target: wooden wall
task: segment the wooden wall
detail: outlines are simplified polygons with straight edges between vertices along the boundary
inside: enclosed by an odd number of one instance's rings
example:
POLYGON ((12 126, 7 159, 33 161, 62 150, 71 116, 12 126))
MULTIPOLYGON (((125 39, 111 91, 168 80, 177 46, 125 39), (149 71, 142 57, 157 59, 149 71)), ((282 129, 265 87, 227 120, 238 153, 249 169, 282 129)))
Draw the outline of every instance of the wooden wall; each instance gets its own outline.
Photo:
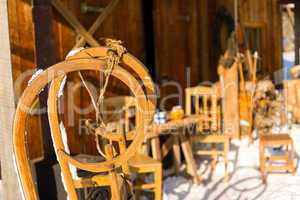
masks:
MULTIPOLYGON (((234 23, 234 0, 200 0, 202 1, 190 0, 183 1, 179 0, 154 0, 154 29, 155 43, 157 80, 160 82, 164 80, 170 80, 178 82, 184 88, 189 85, 195 85, 206 81, 213 82, 218 80, 217 71, 217 66, 220 55, 224 53, 216 43, 216 38, 220 31, 220 27, 217 27, 219 22, 217 16, 219 11, 222 7, 227 10, 234 23)), ((281 68, 281 20, 279 6, 277 0, 238 0, 239 10, 239 16, 242 27, 246 26, 263 25, 262 43, 263 49, 260 56, 263 60, 260 73, 269 74, 281 68)), ((175 91, 176 93, 176 88, 162 88, 162 95, 167 95, 175 91)), ((178 100, 168 101, 174 104, 179 104, 178 100)))
MULTIPOLYGON (((262 74, 269 74, 281 68, 282 64, 281 45, 282 47, 281 38, 281 18, 279 2, 276 0, 238 0, 239 16, 239 20, 242 26, 242 27, 251 26, 263 26, 263 43, 262 41, 263 50, 260 56, 263 60, 263 64, 261 70, 262 74)), ((210 7, 208 9, 212 11, 212 15, 221 7, 225 7, 230 13, 233 18, 234 16, 234 0, 215 0, 209 1, 210 7)), ((208 29, 209 33, 213 34, 215 33, 210 32, 210 29, 208 29)), ((213 21, 213 18, 208 19, 213 21)))
MULTIPOLYGON (((179 90, 171 84, 167 86, 163 80, 169 80, 177 82, 183 88, 196 85, 202 81, 218 81, 217 66, 220 50, 214 48, 214 36, 215 32, 214 25, 217 11, 221 6, 225 6, 233 17, 233 0, 152 0, 153 8, 144 9, 152 9, 154 33, 145 32, 143 3, 148 0, 121 0, 110 15, 105 20, 95 35, 96 40, 103 37, 117 38, 124 41, 128 50, 142 61, 146 61, 147 51, 145 43, 148 39, 149 34, 154 37, 155 51, 155 67, 157 83, 162 87, 162 95, 166 95, 179 90)), ((25 80, 19 85, 21 74, 27 71, 36 69, 35 62, 35 55, 31 0, 8 0, 9 11, 11 46, 12 50, 13 76, 15 83, 15 95, 17 100, 26 86, 32 72, 29 71, 25 80)), ((281 65, 281 41, 280 37, 281 27, 278 6, 275 0, 240 0, 241 18, 243 22, 252 23, 265 23, 265 51, 261 57, 265 57, 266 63, 262 70, 266 72, 276 71, 281 65)), ((65 19, 54 9, 54 29, 57 53, 57 61, 61 61, 74 45, 77 35, 65 19)), ((30 120, 28 130, 30 153, 32 158, 40 158, 42 153, 39 116, 33 116, 30 120)), ((79 119, 83 117, 75 113, 75 122, 72 126, 66 127, 68 132, 71 151, 75 153, 82 151, 81 144, 86 139, 90 140, 91 138, 78 135, 79 119)), ((84 0, 61 0, 77 17, 84 26, 88 29, 98 15, 94 13, 82 14, 79 6, 84 0)), ((65 98, 73 98, 77 105, 84 106, 88 103, 84 100, 86 93, 80 89, 71 97, 66 96, 65 98)), ((86 0, 89 5, 106 6, 111 0, 86 0)), ((180 103, 176 97, 165 102, 170 106, 184 102, 182 98, 180 103)), ((94 151, 90 144, 84 151, 94 151)), ((75 112, 67 108, 66 112, 75 112)), ((65 121, 71 120, 65 117, 65 121)))
MULTIPOLYGON (((9 0, 8 5, 9 11, 11 47, 12 51, 13 75, 15 83, 16 102, 25 88, 32 73, 36 68, 35 61, 34 33, 33 28, 31 0, 9 0), (24 72, 28 72, 26 78, 19 84, 20 78, 24 72), (20 85, 22 87, 16 87, 20 85)), ((118 4, 113 11, 105 20, 99 29, 95 34, 95 38, 99 39, 103 37, 116 38, 125 42, 125 45, 130 52, 143 61, 145 58, 144 35, 143 13, 142 8, 142 1, 138 0, 132 0, 126 1, 120 0, 118 4)), ((57 53, 57 61, 62 61, 74 45, 77 35, 65 19, 57 12, 53 8, 54 22, 54 30, 57 53)), ((29 135, 28 137, 30 156, 33 158, 41 158, 42 154, 40 122, 38 115, 31 117, 27 130, 29 135)), ((78 115, 74 110, 66 110, 66 112, 74 112, 74 124, 66 128, 68 132, 70 146, 73 153, 77 153, 82 150, 80 144, 84 138, 78 135, 79 120, 82 116, 78 115)), ((81 1, 65 0, 61 0, 68 9, 73 12, 84 26, 88 29, 99 14, 94 13, 82 14, 80 10, 81 1)), ((84 106, 83 98, 85 94, 82 90, 78 90, 73 97, 76 105, 80 105, 84 106)), ((104 6, 111 2, 108 0, 87 0, 88 5, 104 6)), ((91 147, 85 151, 94 151, 91 147)), ((66 122, 71 119, 64 119, 66 122)))
POLYGON ((247 1, 243 2, 240 6, 241 10, 241 13, 243 13, 241 20, 246 23, 261 23, 265 27, 264 36, 264 47, 263 54, 260 56, 266 60, 264 68, 262 71, 266 73, 270 73, 275 71, 281 68, 282 63, 282 50, 281 35, 282 35, 280 7, 277 0, 267 0, 265 1, 255 0, 253 1, 247 1))
POLYGON ((200 66, 199 59, 201 55, 199 50, 200 46, 200 42, 198 34, 200 28, 198 24, 199 12, 197 12, 199 1, 191 0, 182 1, 178 0, 171 1, 165 0, 154 0, 154 19, 155 51, 157 79, 161 87, 161 109, 169 109, 173 105, 183 104, 183 95, 179 94, 184 92, 184 88, 198 83, 200 79, 200 66), (180 95, 178 96, 170 96, 169 100, 165 97, 171 94, 180 95))
MULTIPOLYGON (((9 17, 10 38, 12 57, 13 75, 15 91, 16 102, 20 96, 27 85, 27 83, 31 75, 36 68, 35 63, 35 58, 34 39, 30 0, 19 1, 14 0, 8 1, 9 17)), ((28 143, 30 154, 32 158, 40 158, 42 155, 42 150, 40 129, 40 120, 38 116, 32 116, 29 121, 27 130, 33 130, 28 132, 28 143)))

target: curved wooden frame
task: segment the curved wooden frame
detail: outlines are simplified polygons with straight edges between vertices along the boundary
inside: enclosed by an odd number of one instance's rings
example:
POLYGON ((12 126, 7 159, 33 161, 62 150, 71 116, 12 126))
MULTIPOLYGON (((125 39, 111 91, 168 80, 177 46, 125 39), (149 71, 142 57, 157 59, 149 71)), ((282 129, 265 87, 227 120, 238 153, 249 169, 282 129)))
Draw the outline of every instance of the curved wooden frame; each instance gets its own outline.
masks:
MULTIPOLYGON (((142 63, 135 57, 131 54, 127 53, 122 56, 122 63, 123 63, 135 73, 143 84, 142 87, 144 86, 145 90, 145 92, 149 105, 149 114, 148 118, 152 120, 155 113, 156 106, 157 102, 155 91, 155 86, 153 80, 152 80, 149 72, 145 65, 142 63)), ((79 50, 78 52, 73 55, 66 58, 68 60, 73 60, 87 58, 94 58, 103 57, 107 55, 107 51, 110 49, 106 47, 93 47, 91 48, 87 48, 79 50)))
MULTIPOLYGON (((52 81, 50 87, 49 91, 48 104, 48 113, 49 121, 51 129, 52 138, 55 150, 57 154, 57 158, 60 165, 64 181, 64 185, 70 199, 74 200, 78 199, 76 192, 76 183, 85 183, 90 181, 82 179, 80 180, 76 180, 72 177, 72 173, 69 165, 71 161, 70 156, 66 154, 65 146, 62 135, 60 127, 60 123, 58 111, 59 95, 60 88, 64 78, 64 76, 61 76, 52 81), (64 151, 61 150, 64 149, 64 151)), ((120 187, 117 174, 114 170, 109 170, 107 175, 96 175, 91 178, 91 184, 94 186, 110 186, 111 189, 112 199, 121 200, 121 192, 119 191, 120 187), (100 179, 101 181, 97 180, 100 179)), ((109 145, 105 147, 105 152, 108 157, 105 159, 112 159, 112 147, 113 146, 109 145)), ((127 160, 131 158, 126 158, 123 162, 127 162, 127 160)), ((85 186, 90 188, 90 185, 85 186)), ((75 167, 79 167, 76 164, 75 167)))
MULTIPOLYGON (((123 63, 131 70, 130 73, 134 72, 136 76, 140 79, 140 83, 143 83, 142 88, 143 86, 148 102, 148 114, 149 124, 153 120, 154 116, 156 110, 157 98, 155 91, 155 86, 153 80, 152 80, 149 72, 145 66, 137 59, 129 53, 125 53, 122 57, 121 63, 123 63)), ((89 58, 93 57, 97 58, 106 56, 109 48, 105 47, 93 47, 89 48, 81 49, 76 53, 66 58, 68 60, 73 60, 85 58, 89 58)), ((159 139, 160 138, 156 137, 151 139, 152 151, 156 152, 159 147, 159 139)), ((111 134, 102 135, 102 136, 111 140, 120 140, 119 136, 115 134, 111 134)), ((126 132, 126 137, 131 140, 135 134, 135 130, 133 130, 127 133, 126 132)), ((101 135, 101 131, 99 128, 96 132, 101 135)), ((144 146, 144 152, 147 152, 147 146, 144 146)), ((156 154, 158 153, 154 153, 154 155, 156 154)))
MULTIPOLYGON (((19 100, 15 115, 13 135, 14 151, 16 158, 16 163, 20 176, 22 186, 25 194, 25 198, 31 200, 37 200, 38 197, 32 177, 29 161, 27 154, 25 140, 26 135, 25 130, 26 121, 28 113, 35 99, 42 89, 51 81, 68 73, 81 70, 96 70, 100 71, 105 69, 106 61, 93 58, 88 59, 82 59, 70 60, 56 64, 46 70, 36 77, 26 89, 19 100)), ((136 134, 132 143, 125 153, 111 160, 100 163, 92 163, 86 164, 74 159, 65 152, 63 148, 59 147, 57 151, 58 155, 64 159, 68 159, 69 163, 80 169, 93 172, 104 172, 120 166, 132 156, 133 156, 138 148, 136 148, 142 144, 144 137, 144 121, 141 120, 137 129, 138 134, 136 134)), ((148 103, 144 95, 144 93, 137 80, 133 78, 129 73, 120 67, 115 67, 111 75, 122 81, 133 93, 137 98, 137 107, 143 111, 143 108, 147 108, 148 103)), ((146 113, 138 111, 137 114, 137 118, 144 119, 142 115, 146 113)))

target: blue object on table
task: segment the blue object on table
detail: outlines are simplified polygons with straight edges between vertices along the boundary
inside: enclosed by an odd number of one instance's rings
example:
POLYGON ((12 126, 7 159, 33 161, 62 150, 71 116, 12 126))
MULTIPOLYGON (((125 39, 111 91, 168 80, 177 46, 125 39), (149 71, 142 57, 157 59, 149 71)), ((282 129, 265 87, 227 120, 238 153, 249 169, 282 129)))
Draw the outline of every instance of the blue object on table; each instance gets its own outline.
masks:
POLYGON ((165 112, 156 112, 156 114, 154 116, 154 122, 157 124, 162 124, 166 123, 167 119, 167 113, 165 112))

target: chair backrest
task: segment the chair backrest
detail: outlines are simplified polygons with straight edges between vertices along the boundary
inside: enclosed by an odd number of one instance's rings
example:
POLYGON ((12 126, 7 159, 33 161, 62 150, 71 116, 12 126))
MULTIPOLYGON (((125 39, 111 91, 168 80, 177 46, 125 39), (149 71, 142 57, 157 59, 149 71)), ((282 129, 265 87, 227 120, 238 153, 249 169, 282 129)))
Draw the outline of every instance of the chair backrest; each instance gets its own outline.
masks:
POLYGON ((195 86, 197 87, 186 88, 185 91, 186 105, 185 103, 186 110, 186 114, 189 115, 195 114, 196 115, 200 115, 201 119, 199 125, 199 131, 206 131, 215 132, 220 131, 221 127, 221 123, 220 100, 217 90, 215 87, 202 86, 195 86))
MULTIPOLYGON (((103 56, 97 59, 92 57, 88 58, 79 58, 58 63, 48 68, 33 79, 30 85, 25 90, 19 100, 15 115, 13 135, 13 141, 16 165, 20 176, 20 180, 26 199, 30 199, 34 200, 38 199, 38 195, 31 173, 26 142, 26 121, 29 111, 38 95, 43 88, 52 81, 54 85, 59 88, 63 79, 63 77, 69 73, 84 70, 92 70, 104 72, 107 66, 104 58, 109 49, 104 47, 102 52, 103 56)), ((56 110, 54 106, 52 112, 48 112, 49 118, 53 117, 54 121, 50 119, 49 120, 52 124, 51 131, 55 145, 55 149, 58 156, 58 160, 61 161, 60 165, 64 172, 64 180, 69 189, 67 189, 70 199, 75 200, 77 199, 75 187, 69 167, 69 163, 79 169, 97 173, 110 171, 121 166, 128 161, 129 158, 136 154, 137 148, 143 144, 145 126, 147 115, 144 113, 149 113, 149 103, 146 98, 145 93, 141 85, 143 84, 133 77, 130 73, 119 66, 115 66, 111 74, 111 76, 115 77, 126 85, 137 99, 137 104, 139 109, 136 116, 138 118, 139 124, 137 132, 130 146, 127 148, 125 153, 110 160, 96 163, 88 163, 77 160, 68 153, 63 143, 56 110)), ((128 60, 123 59, 124 64, 134 68, 136 67, 143 68, 145 67, 132 56, 127 55, 128 60)), ((54 99, 48 99, 50 102, 56 100, 54 99)), ((56 93, 52 95, 54 96, 58 94, 56 93)), ((53 105, 57 105, 56 101, 53 105)), ((60 90, 56 88, 56 91, 60 90)))
MULTIPOLYGON (((135 78, 139 80, 143 87, 143 89, 146 95, 148 103, 148 108, 147 110, 149 119, 152 120, 156 110, 157 98, 157 94, 156 96, 155 89, 156 89, 153 81, 151 78, 150 72, 148 70, 142 63, 129 53, 126 53, 123 57, 123 61, 125 65, 121 65, 123 66, 121 67, 130 72, 130 74, 134 76, 135 78)), ((81 49, 76 53, 68 57, 68 61, 69 60, 94 57, 97 58, 102 56, 106 54, 107 48, 99 47, 91 47, 93 48, 89 48, 81 49)))
MULTIPOLYGON (((48 111, 49 121, 51 129, 52 134, 51 134, 54 147, 56 155, 60 165, 62 173, 63 184, 65 188, 68 193, 68 198, 76 200, 77 198, 75 189, 80 188, 95 186, 97 186, 97 178, 89 178, 85 180, 84 178, 79 178, 77 174, 77 169, 81 169, 87 171, 85 163, 81 161, 81 163, 72 163, 72 160, 70 156, 70 152, 68 144, 67 135, 62 122, 60 122, 58 111, 59 99, 59 92, 63 87, 64 81, 61 80, 65 77, 61 77, 52 82, 49 90, 48 105, 48 111)), ((120 193, 113 190, 118 181, 117 176, 108 175, 110 180, 108 185, 111 185, 112 195, 117 199, 121 199, 120 193)), ((113 148, 110 144, 104 145, 105 153, 105 157, 108 161, 113 159, 112 147, 113 148)), ((112 169, 107 171, 109 174, 113 173, 114 168, 110 168, 112 169)))
POLYGON ((106 98, 101 106, 101 112, 103 116, 104 121, 111 122, 113 130, 114 128, 116 132, 118 128, 119 130, 119 124, 124 125, 124 129, 125 133, 127 133, 132 130, 133 130, 136 123, 136 117, 135 119, 136 111, 136 99, 132 96, 114 96, 116 97, 112 97, 106 98), (113 127, 114 123, 117 126, 113 127))
MULTIPOLYGON (((122 58, 123 63, 122 68, 130 72, 130 75, 134 76, 139 82, 141 84, 147 99, 148 104, 146 109, 143 108, 147 115, 148 122, 151 123, 154 117, 156 109, 157 97, 155 89, 156 89, 154 83, 148 70, 142 63, 129 53, 123 54, 123 60, 122 58)), ((81 49, 75 53, 67 57, 68 60, 79 59, 84 59, 93 57, 98 58, 102 57, 107 54, 107 48, 99 47, 94 47, 90 48, 81 49)), ((135 133, 136 132, 132 131, 128 133, 128 128, 126 134, 126 139, 131 140, 135 137, 135 133)), ((147 154, 149 151, 148 146, 144 140, 144 144, 141 151, 147 154)), ((146 135, 146 130, 145 133, 146 135)))

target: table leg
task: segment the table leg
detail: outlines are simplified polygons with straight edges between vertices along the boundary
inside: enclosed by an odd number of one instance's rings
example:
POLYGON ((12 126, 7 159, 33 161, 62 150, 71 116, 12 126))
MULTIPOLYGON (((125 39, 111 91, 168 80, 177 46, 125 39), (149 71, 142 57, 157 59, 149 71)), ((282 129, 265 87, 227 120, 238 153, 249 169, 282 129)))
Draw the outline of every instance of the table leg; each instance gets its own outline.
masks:
POLYGON ((153 158, 159 161, 162 161, 162 156, 160 146, 160 142, 159 137, 153 137, 155 138, 151 138, 151 146, 152 154, 153 158))
POLYGON ((187 168, 193 178, 194 183, 198 185, 200 184, 201 180, 200 176, 198 176, 197 172, 196 163, 192 153, 192 150, 190 142, 187 137, 186 137, 184 133, 180 132, 179 131, 180 144, 183 151, 184 156, 187 164, 187 168))
POLYGON ((174 137, 174 141, 172 149, 173 149, 174 159, 173 158, 174 162, 176 176, 177 175, 179 174, 179 170, 181 163, 180 145, 179 144, 179 136, 177 135, 172 136, 174 137))

